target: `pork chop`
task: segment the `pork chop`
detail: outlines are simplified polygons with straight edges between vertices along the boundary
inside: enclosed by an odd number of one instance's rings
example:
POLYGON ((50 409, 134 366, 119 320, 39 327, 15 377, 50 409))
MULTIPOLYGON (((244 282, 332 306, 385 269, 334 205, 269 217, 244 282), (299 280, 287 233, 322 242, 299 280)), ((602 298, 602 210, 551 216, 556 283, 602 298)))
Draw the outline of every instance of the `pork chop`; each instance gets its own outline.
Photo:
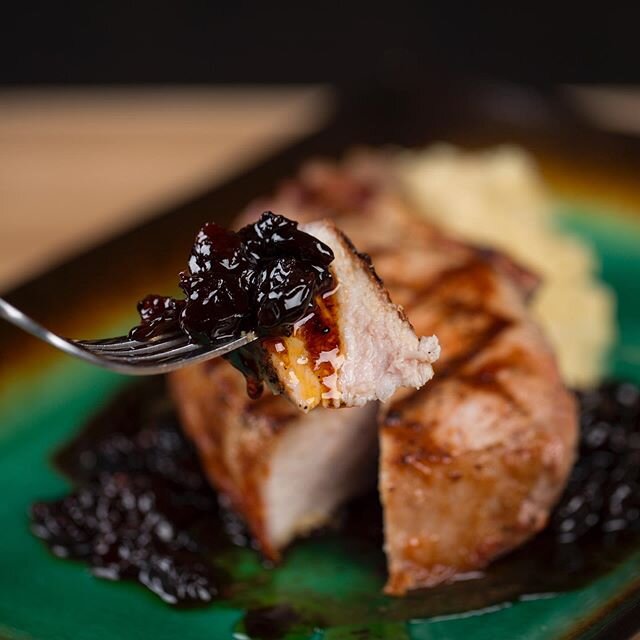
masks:
POLYGON ((384 512, 385 542, 389 572, 387 592, 398 596, 410 589, 431 586, 487 565, 491 560, 521 544, 544 526, 550 511, 562 491, 573 462, 578 429, 574 397, 564 388, 552 351, 525 307, 538 279, 500 254, 455 242, 414 217, 379 156, 368 155, 339 167, 324 163, 314 163, 302 170, 298 183, 285 185, 275 202, 292 212, 298 204, 301 218, 334 209, 337 221, 372 259, 391 296, 402 306, 418 334, 437 334, 443 354, 435 366, 436 376, 428 387, 390 402, 381 413, 379 489, 384 512))
MULTIPOLYGON (((525 303, 537 279, 500 256, 450 240, 413 215, 378 157, 370 156, 340 165, 313 163, 303 168, 296 180, 284 184, 272 198, 251 205, 240 220, 244 223, 270 207, 304 223, 330 216, 373 261, 392 297, 404 310, 420 335, 438 334, 443 349, 434 380, 421 390, 394 396, 381 415, 379 485, 384 511, 385 537, 389 571, 388 593, 399 595, 411 589, 433 585, 482 566, 517 546, 541 528, 563 487, 573 460, 578 425, 572 396, 563 388, 551 349, 527 313, 525 303)), ((366 486, 375 452, 376 423, 371 414, 374 405, 331 411, 320 408, 306 416, 279 397, 266 397, 256 402, 246 399, 238 373, 221 365, 203 365, 172 374, 171 385, 186 430, 195 441, 210 478, 246 520, 266 555, 275 560, 292 537, 328 520, 331 510, 366 486), (294 510, 287 487, 297 487, 294 510), (323 495, 321 517, 315 505, 323 495), (328 425, 337 425, 328 441, 328 425)))

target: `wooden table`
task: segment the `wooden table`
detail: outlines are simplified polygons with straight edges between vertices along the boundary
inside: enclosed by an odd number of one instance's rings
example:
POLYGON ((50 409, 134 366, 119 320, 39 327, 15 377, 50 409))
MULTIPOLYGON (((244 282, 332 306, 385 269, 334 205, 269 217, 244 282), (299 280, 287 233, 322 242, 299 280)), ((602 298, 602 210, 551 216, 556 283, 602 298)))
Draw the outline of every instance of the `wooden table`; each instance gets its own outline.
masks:
POLYGON ((331 92, 323 87, 280 88, 234 88, 190 89, 178 88, 152 89, 18 90, 0 92, 0 293, 80 250, 141 221, 159 206, 169 204, 228 176, 319 126, 330 110, 331 92))
MULTIPOLYGON (((331 91, 325 87, 251 87, 186 89, 168 87, 163 89, 119 88, 59 90, 29 89, 0 92, 0 294, 58 261, 144 219, 159 206, 165 206, 238 171, 319 126, 331 110, 331 91)), ((565 94, 596 127, 636 135, 640 134, 640 88, 601 87, 565 87, 565 94)))

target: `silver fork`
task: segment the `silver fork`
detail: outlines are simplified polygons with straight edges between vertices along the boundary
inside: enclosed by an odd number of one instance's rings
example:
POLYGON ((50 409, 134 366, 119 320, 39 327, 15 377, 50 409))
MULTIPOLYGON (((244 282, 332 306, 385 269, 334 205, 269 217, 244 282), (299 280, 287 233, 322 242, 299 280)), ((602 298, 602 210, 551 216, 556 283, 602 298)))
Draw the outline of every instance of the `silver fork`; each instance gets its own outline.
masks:
POLYGON ((0 316, 16 326, 66 353, 96 365, 119 373, 131 375, 150 375, 166 373, 188 365, 222 356, 248 344, 258 338, 253 332, 246 333, 231 341, 214 346, 192 343, 184 333, 180 332, 169 333, 152 338, 147 341, 139 341, 130 339, 126 336, 94 340, 74 340, 62 337, 48 330, 0 297, 0 316))

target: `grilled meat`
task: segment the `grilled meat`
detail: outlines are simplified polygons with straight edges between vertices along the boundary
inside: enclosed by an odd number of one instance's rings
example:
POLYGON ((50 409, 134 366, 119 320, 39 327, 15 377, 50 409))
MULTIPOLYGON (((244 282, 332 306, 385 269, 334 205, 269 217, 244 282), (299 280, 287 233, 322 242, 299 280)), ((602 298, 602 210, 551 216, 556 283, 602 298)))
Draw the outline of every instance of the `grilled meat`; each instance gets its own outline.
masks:
POLYGON ((496 557, 516 547, 546 525, 549 511, 560 495, 573 462, 577 430, 574 398, 564 389, 553 355, 540 331, 528 317, 521 292, 490 263, 471 259, 466 265, 443 271, 422 300, 413 302, 411 316, 419 327, 439 332, 444 356, 428 393, 417 392, 391 403, 384 411, 380 432, 381 446, 379 487, 384 510, 386 550, 389 570, 388 593, 399 595, 410 589, 435 585, 465 572, 480 569, 496 557))
POLYGON ((567 479, 573 461, 577 434, 577 416, 572 395, 564 388, 549 344, 529 317, 525 304, 537 286, 537 279, 500 254, 452 241, 413 216, 379 157, 364 156, 341 168, 319 162, 305 167, 298 182, 284 186, 275 201, 286 210, 301 211, 300 219, 334 210, 338 223, 371 258, 394 300, 400 303, 419 335, 436 334, 443 353, 435 366, 436 378, 424 389, 395 399, 381 411, 379 489, 384 510, 386 550, 389 569, 388 593, 399 595, 410 589, 435 585, 464 572, 482 568, 494 558, 514 548, 542 528, 567 479))
MULTIPOLYGON (((442 350, 434 381, 418 391, 398 391, 381 410, 379 486, 383 506, 389 577, 387 592, 398 596, 410 589, 431 586, 482 566, 518 545, 544 526, 547 516, 563 487, 574 458, 578 422, 572 396, 564 389, 550 347, 526 311, 526 301, 536 286, 536 278, 499 255, 453 241, 412 215, 379 157, 366 156, 340 166, 317 162, 304 167, 297 179, 284 184, 272 199, 252 204, 241 219, 246 223, 267 207, 304 222, 330 217, 370 257, 395 302, 400 304, 419 335, 438 334, 442 350)), ((320 409, 304 417, 278 398, 265 398, 253 404, 242 395, 235 371, 202 366, 173 374, 172 386, 186 429, 196 442, 210 477, 243 515, 268 556, 274 559, 290 538, 325 520, 333 507, 364 487, 375 452, 376 424, 369 406, 331 412, 320 409), (314 514, 315 486, 326 488, 323 517, 292 516, 269 498, 268 484, 296 487, 296 513, 314 514), (332 424, 334 446, 319 448, 332 424), (321 478, 323 473, 348 478, 346 485, 321 478), (264 533, 276 529, 282 517, 286 535, 264 533), (222 384, 232 373, 237 382, 222 384)))

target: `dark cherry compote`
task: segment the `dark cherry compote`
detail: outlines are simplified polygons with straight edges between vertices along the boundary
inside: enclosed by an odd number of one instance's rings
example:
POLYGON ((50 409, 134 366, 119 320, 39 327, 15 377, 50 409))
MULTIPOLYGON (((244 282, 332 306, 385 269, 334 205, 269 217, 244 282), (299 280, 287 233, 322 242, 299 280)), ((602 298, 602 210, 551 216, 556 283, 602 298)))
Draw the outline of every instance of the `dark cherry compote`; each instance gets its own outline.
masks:
POLYGON ((314 303, 315 296, 331 289, 333 284, 329 266, 335 257, 330 247, 298 228, 298 223, 271 212, 265 212, 258 221, 235 232, 213 223, 206 223, 196 236, 186 270, 180 273, 180 286, 186 296, 183 300, 153 294, 146 297, 137 304, 141 322, 129 332, 132 339, 143 340, 178 329, 187 334, 192 341, 204 343, 225 342, 247 331, 254 331, 261 336, 289 335, 295 322, 303 318, 314 303))

